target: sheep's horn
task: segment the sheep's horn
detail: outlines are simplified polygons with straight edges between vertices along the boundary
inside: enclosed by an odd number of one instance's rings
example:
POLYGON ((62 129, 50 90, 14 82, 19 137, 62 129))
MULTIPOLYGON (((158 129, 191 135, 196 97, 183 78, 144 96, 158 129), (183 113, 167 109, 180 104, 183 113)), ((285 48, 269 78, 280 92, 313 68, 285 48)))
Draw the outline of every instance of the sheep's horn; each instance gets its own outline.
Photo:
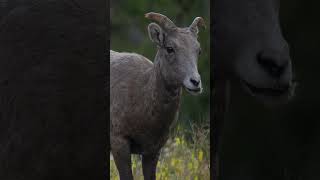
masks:
POLYGON ((206 27, 205 23, 202 17, 196 17, 192 23, 189 27, 190 31, 191 31, 197 34, 198 32, 198 27, 202 27, 206 28, 206 27))
POLYGON ((176 29, 176 25, 167 17, 164 15, 158 13, 150 12, 151 13, 147 13, 146 12, 145 17, 156 22, 162 27, 167 30, 172 30, 176 29))

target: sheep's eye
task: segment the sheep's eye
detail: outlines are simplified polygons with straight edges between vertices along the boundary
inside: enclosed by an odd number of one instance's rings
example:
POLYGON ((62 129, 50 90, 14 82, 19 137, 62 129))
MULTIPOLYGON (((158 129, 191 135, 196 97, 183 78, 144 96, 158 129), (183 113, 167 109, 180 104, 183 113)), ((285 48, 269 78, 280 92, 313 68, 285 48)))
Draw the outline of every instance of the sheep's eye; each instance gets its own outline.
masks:
POLYGON ((171 47, 166 47, 166 50, 169 54, 174 53, 174 49, 171 47))
POLYGON ((201 55, 202 51, 200 47, 198 54, 201 55))

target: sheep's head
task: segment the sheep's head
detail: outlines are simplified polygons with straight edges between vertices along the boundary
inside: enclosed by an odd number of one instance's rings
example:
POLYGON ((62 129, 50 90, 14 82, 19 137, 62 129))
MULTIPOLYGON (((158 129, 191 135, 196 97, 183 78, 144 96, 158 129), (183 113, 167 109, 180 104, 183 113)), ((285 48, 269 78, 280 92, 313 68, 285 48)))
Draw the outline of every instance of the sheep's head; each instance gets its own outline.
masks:
POLYGON ((215 37, 213 43, 216 68, 219 65, 219 71, 227 72, 232 76, 228 77, 234 79, 240 84, 243 89, 262 103, 272 105, 285 103, 293 97, 296 83, 293 79, 292 66, 289 49, 289 45, 282 34, 279 18, 280 0, 246 0, 242 1, 224 0, 218 0, 215 5, 215 15, 213 20, 215 37))
POLYGON ((168 83, 173 85, 182 86, 190 93, 194 95, 200 94, 202 92, 202 88, 201 79, 198 70, 197 65, 198 57, 201 52, 200 44, 197 40, 198 32, 198 26, 202 26, 205 27, 203 19, 200 17, 195 18, 191 25, 189 27, 183 28, 176 27, 176 26, 170 19, 165 16, 161 14, 151 12, 146 14, 145 13, 145 17, 158 23, 153 23, 149 24, 148 29, 150 39, 158 46, 158 54, 157 54, 161 71, 162 75, 168 83))

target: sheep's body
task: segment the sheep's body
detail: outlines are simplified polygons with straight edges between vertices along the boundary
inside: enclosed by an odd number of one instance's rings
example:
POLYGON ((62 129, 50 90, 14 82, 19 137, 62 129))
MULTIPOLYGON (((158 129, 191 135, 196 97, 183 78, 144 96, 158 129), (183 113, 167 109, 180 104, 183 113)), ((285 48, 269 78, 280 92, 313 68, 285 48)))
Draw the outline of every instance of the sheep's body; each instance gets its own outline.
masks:
POLYGON ((144 154, 150 154, 157 153, 166 141, 169 128, 176 115, 179 106, 180 92, 172 96, 163 83, 156 64, 154 64, 146 58, 140 55, 132 53, 119 53, 114 51, 110 51, 110 66, 111 68, 110 89, 111 137, 111 141, 113 145, 117 144, 118 138, 129 138, 131 153, 144 154))
POLYGON ((111 140, 111 149, 121 180, 132 180, 133 178, 131 167, 131 154, 142 154, 142 160, 143 174, 145 179, 151 180, 155 179, 156 167, 160 150, 168 138, 169 128, 177 115, 182 86, 190 93, 196 95, 202 93, 201 79, 197 69, 197 59, 201 51, 199 42, 197 41, 198 25, 203 24, 203 19, 199 17, 195 18, 192 24, 187 28, 179 28, 175 26, 173 22, 163 15, 156 13, 149 13, 145 16, 160 23, 159 24, 153 23, 149 24, 148 29, 150 39, 157 45, 158 49, 153 63, 146 58, 140 55, 132 53, 119 53, 114 51, 110 51, 110 92, 111 140))

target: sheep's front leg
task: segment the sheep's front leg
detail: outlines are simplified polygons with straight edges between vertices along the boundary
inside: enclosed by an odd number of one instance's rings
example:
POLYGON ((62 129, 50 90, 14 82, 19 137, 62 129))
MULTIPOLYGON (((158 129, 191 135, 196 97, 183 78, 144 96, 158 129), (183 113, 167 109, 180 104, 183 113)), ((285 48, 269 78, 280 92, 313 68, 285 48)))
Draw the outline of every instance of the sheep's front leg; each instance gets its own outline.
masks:
POLYGON ((133 178, 131 166, 131 158, 130 145, 129 141, 124 138, 116 137, 118 138, 112 138, 111 143, 112 152, 116 166, 118 170, 120 176, 120 180, 133 180, 133 178))
POLYGON ((144 180, 155 180, 156 178, 156 168, 158 160, 159 154, 158 152, 154 154, 150 154, 144 155, 142 157, 142 164, 143 170, 144 180))

